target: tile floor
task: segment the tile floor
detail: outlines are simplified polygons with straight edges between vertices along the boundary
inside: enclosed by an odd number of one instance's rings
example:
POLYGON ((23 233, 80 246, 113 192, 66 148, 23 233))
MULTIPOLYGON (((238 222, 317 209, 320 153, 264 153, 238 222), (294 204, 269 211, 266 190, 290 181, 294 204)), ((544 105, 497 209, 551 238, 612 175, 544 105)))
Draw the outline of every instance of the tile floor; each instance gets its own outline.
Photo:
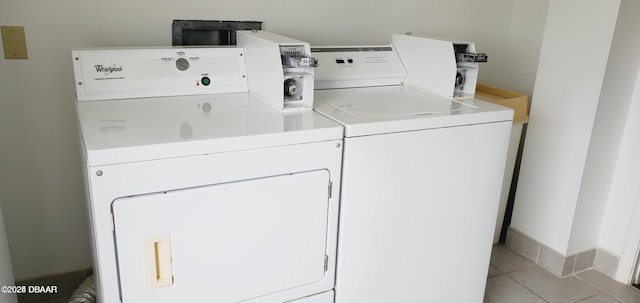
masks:
POLYGON ((546 271, 527 259, 512 251, 503 245, 496 245, 493 250, 485 295, 484 303, 640 303, 640 290, 626 286, 611 279, 605 275, 594 270, 588 270, 563 278, 559 278, 546 271))
MULTIPOLYGON (((493 250, 485 294, 484 303, 640 303, 640 290, 621 284, 594 270, 589 270, 563 278, 558 278, 536 265, 531 261, 512 251, 503 245, 496 245, 493 250)), ((44 302, 49 303, 64 303, 69 298, 67 296, 44 302)))

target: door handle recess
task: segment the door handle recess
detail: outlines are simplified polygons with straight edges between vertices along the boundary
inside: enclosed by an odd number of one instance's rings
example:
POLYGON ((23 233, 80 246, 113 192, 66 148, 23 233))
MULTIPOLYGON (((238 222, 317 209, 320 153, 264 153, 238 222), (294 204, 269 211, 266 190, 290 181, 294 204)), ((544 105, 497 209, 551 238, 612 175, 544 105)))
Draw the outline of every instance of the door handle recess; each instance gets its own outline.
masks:
POLYGON ((172 261, 171 252, 171 244, 169 234, 164 236, 152 237, 145 239, 146 260, 147 262, 148 283, 150 288, 157 288, 173 285, 172 261))

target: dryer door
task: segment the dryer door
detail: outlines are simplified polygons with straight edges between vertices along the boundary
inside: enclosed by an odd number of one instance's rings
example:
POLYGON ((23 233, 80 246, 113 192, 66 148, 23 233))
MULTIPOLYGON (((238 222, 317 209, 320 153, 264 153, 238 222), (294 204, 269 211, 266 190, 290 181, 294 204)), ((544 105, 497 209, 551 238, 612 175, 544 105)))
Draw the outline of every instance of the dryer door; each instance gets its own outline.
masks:
POLYGON ((261 297, 317 282, 324 279, 327 229, 329 172, 325 170, 313 171, 261 178, 117 199, 112 204, 122 302, 191 302, 200 301, 221 302, 237 302, 261 297))

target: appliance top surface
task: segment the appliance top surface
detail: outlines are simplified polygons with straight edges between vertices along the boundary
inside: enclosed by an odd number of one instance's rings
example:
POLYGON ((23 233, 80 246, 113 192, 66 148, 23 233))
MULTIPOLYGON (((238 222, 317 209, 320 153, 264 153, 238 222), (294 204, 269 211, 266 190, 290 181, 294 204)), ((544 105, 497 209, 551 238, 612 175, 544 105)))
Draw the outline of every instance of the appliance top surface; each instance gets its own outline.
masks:
POLYGON ((316 90, 314 96, 315 110, 345 126, 345 136, 350 137, 417 130, 462 125, 507 121, 511 121, 514 113, 510 109, 475 99, 454 99, 437 95, 408 86, 389 86, 320 90, 316 90))
POLYGON ((344 136, 342 126, 312 111, 284 115, 250 93, 223 94, 163 97, 102 101, 76 102, 82 138, 89 166, 94 166, 234 151, 340 139, 344 136))

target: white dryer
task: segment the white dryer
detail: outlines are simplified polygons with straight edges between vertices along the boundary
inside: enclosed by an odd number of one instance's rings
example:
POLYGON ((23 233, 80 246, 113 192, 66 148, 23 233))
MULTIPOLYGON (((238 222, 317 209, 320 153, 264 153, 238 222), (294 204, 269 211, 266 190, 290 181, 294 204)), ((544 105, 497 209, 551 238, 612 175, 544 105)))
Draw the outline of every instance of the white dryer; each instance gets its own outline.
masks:
POLYGON ((84 157, 89 214, 92 231, 98 302, 174 302, 333 303, 343 127, 312 111, 285 115, 248 92, 244 53, 242 48, 172 48, 166 49, 80 50, 72 52, 77 92, 77 109, 84 157))
POLYGON ((457 100, 432 94, 403 84, 406 74, 404 67, 392 45, 386 46, 312 47, 312 54, 320 63, 315 72, 316 88, 314 99, 316 111, 342 124, 345 128, 340 223, 336 285, 336 303, 441 302, 481 303, 483 299, 513 112, 509 109, 473 99, 457 100))

